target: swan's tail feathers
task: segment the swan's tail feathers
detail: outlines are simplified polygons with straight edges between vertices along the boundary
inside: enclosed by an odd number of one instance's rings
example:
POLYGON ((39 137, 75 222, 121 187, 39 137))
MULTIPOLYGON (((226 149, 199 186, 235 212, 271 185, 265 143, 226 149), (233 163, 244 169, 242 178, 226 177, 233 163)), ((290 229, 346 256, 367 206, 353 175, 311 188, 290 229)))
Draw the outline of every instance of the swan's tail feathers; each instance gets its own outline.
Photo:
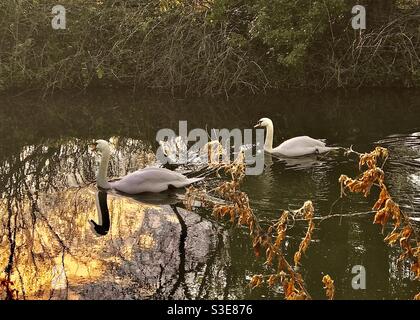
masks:
POLYGON ((317 152, 321 154, 322 153, 333 152, 337 152, 343 149, 342 147, 330 147, 324 146, 326 147, 317 147, 317 152))
POLYGON ((188 178, 188 184, 192 184, 196 183, 205 179, 205 177, 201 177, 199 178, 188 178))

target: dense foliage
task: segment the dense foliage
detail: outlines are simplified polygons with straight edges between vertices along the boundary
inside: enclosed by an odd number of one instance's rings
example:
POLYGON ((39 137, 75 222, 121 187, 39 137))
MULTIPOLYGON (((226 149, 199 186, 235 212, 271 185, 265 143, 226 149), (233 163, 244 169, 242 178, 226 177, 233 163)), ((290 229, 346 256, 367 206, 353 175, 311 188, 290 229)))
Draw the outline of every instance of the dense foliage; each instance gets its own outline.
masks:
POLYGON ((91 86, 130 86, 134 89, 151 89, 187 95, 209 95, 258 92, 270 89, 296 88, 300 87, 313 89, 372 86, 420 87, 420 7, 417 0, 356 1, 344 0, 194 0, 153 0, 149 1, 115 0, 88 2, 80 0, 61 0, 67 11, 67 29, 54 31, 51 26, 51 8, 58 3, 51 0, 3 0, 0 4, 0 90, 15 88, 37 88, 50 92, 58 88, 85 88, 91 86), (367 10, 367 30, 356 31, 351 28, 351 8, 356 4, 364 4, 367 10))

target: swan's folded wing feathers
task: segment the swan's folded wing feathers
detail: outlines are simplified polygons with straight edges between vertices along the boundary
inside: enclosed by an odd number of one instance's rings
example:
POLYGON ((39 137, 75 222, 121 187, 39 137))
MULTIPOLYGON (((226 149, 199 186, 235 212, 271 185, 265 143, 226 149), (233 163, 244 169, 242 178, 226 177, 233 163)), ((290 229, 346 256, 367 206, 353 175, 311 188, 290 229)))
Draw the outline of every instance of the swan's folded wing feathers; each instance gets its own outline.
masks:
POLYGON ((146 168, 129 174, 120 180, 111 184, 116 189, 125 193, 134 194, 146 192, 161 192, 167 190, 171 186, 177 187, 177 188, 185 186, 191 183, 186 177, 179 173, 163 168, 146 168))
POLYGON ((319 140, 314 139, 308 136, 299 136, 287 140, 274 149, 273 148, 273 153, 276 153, 287 156, 296 157, 309 154, 314 153, 319 149, 325 148, 326 144, 319 140))
POLYGON ((324 147, 326 144, 320 140, 314 139, 308 136, 299 136, 287 140, 283 142, 280 146, 283 146, 287 148, 306 147, 312 147, 317 146, 324 147))

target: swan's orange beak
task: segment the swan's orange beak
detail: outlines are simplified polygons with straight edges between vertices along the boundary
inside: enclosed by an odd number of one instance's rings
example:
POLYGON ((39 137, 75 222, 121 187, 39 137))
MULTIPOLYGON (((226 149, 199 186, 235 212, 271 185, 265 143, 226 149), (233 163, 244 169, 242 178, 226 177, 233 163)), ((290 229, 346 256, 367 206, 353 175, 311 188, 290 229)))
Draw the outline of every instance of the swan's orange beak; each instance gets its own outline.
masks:
POLYGON ((256 128, 260 128, 261 127, 261 123, 259 122, 253 127, 256 128))
POLYGON ((89 144, 89 148, 90 147, 92 151, 96 151, 97 147, 96 143, 91 143, 93 144, 89 144))

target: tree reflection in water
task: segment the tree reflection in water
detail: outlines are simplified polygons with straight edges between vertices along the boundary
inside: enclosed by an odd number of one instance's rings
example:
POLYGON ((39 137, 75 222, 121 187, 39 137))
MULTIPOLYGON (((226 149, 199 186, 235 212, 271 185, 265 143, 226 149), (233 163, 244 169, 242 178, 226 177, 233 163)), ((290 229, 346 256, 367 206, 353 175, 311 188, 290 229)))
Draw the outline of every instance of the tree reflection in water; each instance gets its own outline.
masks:
MULTIPOLYGON (((128 197, 96 190, 94 185, 95 159, 87 147, 88 141, 73 140, 45 145, 24 147, 21 152, 4 160, 0 167, 2 198, 0 206, 1 224, 0 268, 5 271, 2 276, 14 282, 21 298, 61 299, 66 298, 113 299, 150 298, 199 298, 204 295, 214 298, 222 298, 229 258, 227 246, 220 244, 228 239, 223 230, 196 214, 176 207, 180 195, 171 193, 158 197, 151 195, 128 197), (93 225, 101 236, 92 231, 89 221, 94 221, 93 225)), ((150 158, 143 150, 147 149, 141 141, 131 140, 117 144, 109 175, 116 177, 136 168, 141 168, 150 158)))

